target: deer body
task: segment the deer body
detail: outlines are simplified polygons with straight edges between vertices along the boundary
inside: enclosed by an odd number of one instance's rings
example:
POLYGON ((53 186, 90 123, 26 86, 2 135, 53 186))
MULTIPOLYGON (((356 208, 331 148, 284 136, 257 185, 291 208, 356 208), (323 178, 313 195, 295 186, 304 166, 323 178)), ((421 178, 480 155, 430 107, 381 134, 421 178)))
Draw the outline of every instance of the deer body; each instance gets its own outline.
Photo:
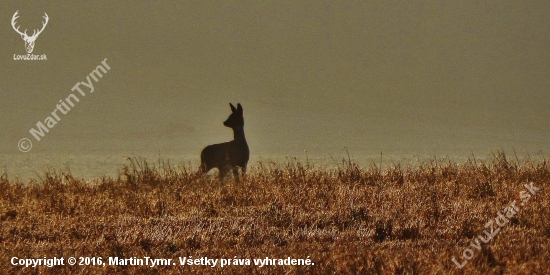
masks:
POLYGON ((224 123, 224 125, 231 128, 234 134, 234 139, 235 140, 223 143, 210 145, 204 148, 201 153, 201 161, 200 172, 205 173, 214 168, 218 168, 220 178, 223 179, 228 172, 232 171, 236 181, 238 178, 238 167, 241 167, 243 175, 246 171, 246 168, 249 157, 249 148, 244 135, 244 122, 242 106, 239 103, 237 109, 231 104, 232 113, 224 123))

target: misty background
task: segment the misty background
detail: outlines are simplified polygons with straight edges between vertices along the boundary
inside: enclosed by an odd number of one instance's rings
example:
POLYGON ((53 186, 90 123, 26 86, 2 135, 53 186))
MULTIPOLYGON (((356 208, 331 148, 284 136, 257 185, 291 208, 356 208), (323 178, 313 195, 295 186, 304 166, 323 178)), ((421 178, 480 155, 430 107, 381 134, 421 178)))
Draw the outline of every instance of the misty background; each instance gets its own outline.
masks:
POLYGON ((245 117, 245 132, 251 151, 249 166, 265 160, 285 160, 286 156, 307 157, 320 163, 333 163, 349 153, 359 163, 379 162, 381 151, 386 163, 436 156, 460 161, 471 155, 484 157, 497 150, 524 155, 549 154, 550 99, 550 7, 547 1, 512 2, 508 1, 226 1, 0 1, 0 130, 0 168, 12 176, 31 177, 49 170, 71 170, 76 176, 91 177, 116 174, 128 157, 144 157, 154 162, 160 157, 177 165, 190 163, 197 166, 201 149, 210 144, 232 140, 232 131, 221 124, 230 113, 229 102, 243 104, 245 117), (81 99, 42 140, 36 141, 28 131, 53 112, 58 101, 73 93, 71 89, 106 58, 111 70, 94 85, 95 91, 81 99), (49 23, 37 39, 33 54, 47 54, 47 61, 14 61, 13 54, 25 54, 24 42, 9 24, 18 9, 20 30, 40 29, 45 11, 49 17, 49 23), (21 153, 16 145, 21 138, 29 138, 33 143, 32 151, 21 153))

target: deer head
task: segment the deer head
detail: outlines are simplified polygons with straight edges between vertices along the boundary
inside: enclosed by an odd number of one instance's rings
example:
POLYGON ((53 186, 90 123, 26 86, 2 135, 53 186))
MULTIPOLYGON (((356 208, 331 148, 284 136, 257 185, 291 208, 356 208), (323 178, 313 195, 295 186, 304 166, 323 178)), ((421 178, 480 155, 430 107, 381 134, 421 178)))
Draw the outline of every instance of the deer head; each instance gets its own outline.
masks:
POLYGON ((240 103, 239 103, 237 108, 235 108, 230 102, 230 108, 231 106, 232 113, 228 118, 227 120, 222 123, 227 127, 234 129, 240 127, 244 126, 244 120, 243 109, 240 103))
POLYGON ((44 29, 47 24, 49 19, 47 14, 45 12, 45 16, 42 17, 46 20, 43 23, 43 25, 41 30, 34 30, 32 36, 28 36, 26 33, 26 28, 24 32, 19 31, 19 27, 16 27, 16 19, 19 18, 17 10, 12 17, 12 21, 11 23, 14 30, 21 35, 22 38, 25 42, 25 46, 27 53, 32 53, 34 48, 35 42, 38 36, 44 29))

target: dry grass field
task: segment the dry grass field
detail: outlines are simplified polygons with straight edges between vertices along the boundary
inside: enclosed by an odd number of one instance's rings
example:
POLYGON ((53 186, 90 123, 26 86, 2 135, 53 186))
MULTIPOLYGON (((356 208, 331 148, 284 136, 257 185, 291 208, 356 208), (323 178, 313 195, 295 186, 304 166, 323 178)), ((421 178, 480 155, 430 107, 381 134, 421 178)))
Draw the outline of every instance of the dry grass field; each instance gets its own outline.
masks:
POLYGON ((543 274, 550 269, 550 165, 546 158, 510 157, 501 152, 483 160, 471 158, 463 164, 433 159, 414 166, 393 165, 382 170, 374 163, 369 167, 360 167, 348 159, 333 168, 316 168, 290 158, 286 163, 260 163, 250 168, 249 173, 238 182, 231 180, 222 183, 217 179, 197 175, 195 169, 177 168, 162 162, 153 164, 140 160, 130 160, 119 177, 92 181, 82 180, 65 173, 46 173, 40 181, 22 182, 3 176, 0 181, 0 273, 13 274, 317 274, 543 274), (171 259, 174 265, 150 267, 139 265, 109 265, 109 257, 145 259, 143 257, 171 259), (64 257, 65 265, 29 267, 11 265, 14 256, 20 259, 64 257), (259 267, 252 259, 310 259, 314 265, 274 265, 259 267), (223 268, 220 259, 215 267, 200 265, 180 265, 179 257, 230 259, 223 268), (68 257, 101 257, 103 265, 67 265, 68 257), (541 190, 531 194, 524 185, 530 183, 541 190), (236 265, 237 259, 250 259, 250 265, 236 265), (493 229, 492 239, 484 236, 493 229))

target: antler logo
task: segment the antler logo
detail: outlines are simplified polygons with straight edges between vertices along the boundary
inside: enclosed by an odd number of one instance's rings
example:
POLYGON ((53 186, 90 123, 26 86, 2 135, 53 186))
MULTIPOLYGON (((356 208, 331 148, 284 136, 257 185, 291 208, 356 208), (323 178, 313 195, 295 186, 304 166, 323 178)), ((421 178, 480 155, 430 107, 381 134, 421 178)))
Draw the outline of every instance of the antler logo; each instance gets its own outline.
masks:
POLYGON ((16 27, 16 19, 19 18, 18 13, 18 11, 16 11, 13 16, 12 19, 11 24, 14 30, 21 35, 22 38, 25 42, 25 47, 28 54, 32 53, 34 48, 35 42, 38 36, 44 29, 47 24, 49 19, 47 14, 45 12, 45 16, 42 17, 46 20, 43 23, 42 29, 40 30, 35 29, 32 36, 28 36, 26 33, 27 29, 26 28, 24 32, 19 31, 19 27, 16 27))

